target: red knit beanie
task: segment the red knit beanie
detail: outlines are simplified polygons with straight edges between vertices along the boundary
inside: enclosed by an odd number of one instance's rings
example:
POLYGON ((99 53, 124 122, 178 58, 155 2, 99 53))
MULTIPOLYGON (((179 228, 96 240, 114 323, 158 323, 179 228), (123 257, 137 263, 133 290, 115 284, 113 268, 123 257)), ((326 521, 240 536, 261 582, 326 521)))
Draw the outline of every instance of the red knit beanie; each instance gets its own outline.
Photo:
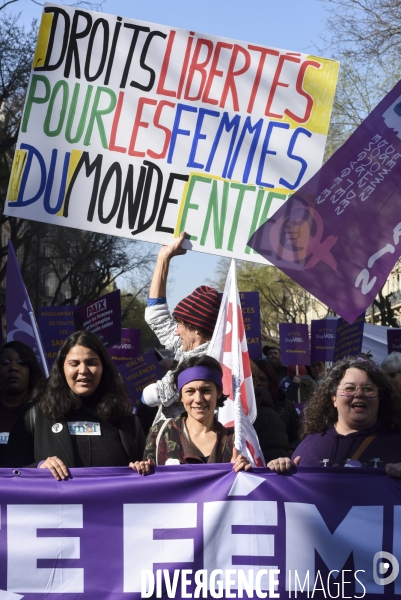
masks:
POLYGON ((221 299, 219 293, 213 288, 206 286, 198 286, 194 292, 179 302, 173 312, 173 317, 178 320, 188 323, 194 326, 207 331, 213 333, 221 303, 221 299))

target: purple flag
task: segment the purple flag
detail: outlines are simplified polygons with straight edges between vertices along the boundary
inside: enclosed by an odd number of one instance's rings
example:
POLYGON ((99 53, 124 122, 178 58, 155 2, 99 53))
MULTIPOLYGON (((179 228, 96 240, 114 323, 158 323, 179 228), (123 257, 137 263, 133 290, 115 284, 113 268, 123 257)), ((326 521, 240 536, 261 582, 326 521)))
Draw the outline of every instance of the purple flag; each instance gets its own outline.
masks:
POLYGON ((334 318, 330 319, 315 320, 311 320, 311 361, 331 362, 333 359, 334 350, 335 346, 336 332, 338 320, 334 318))
POLYGON ((32 306, 24 283, 21 275, 18 263, 11 240, 8 241, 8 256, 6 282, 6 322, 7 342, 15 340, 23 342, 32 348, 43 371, 47 378, 49 374, 48 368, 39 331, 32 306))
POLYGON ((248 245, 287 274, 295 281, 351 323, 372 303, 401 253, 401 219, 399 210, 401 193, 401 82, 399 82, 344 144, 306 184, 297 192, 265 223, 252 236, 248 245))
POLYGON ((140 341, 141 329, 123 328, 121 330, 121 342, 111 347, 107 348, 108 353, 117 366, 125 363, 129 361, 133 358, 139 356, 140 352, 140 341))
POLYGON ((364 326, 365 320, 365 312, 355 320, 353 324, 350 324, 341 318, 338 320, 336 332, 335 347, 333 359, 334 362, 351 355, 355 355, 360 353, 362 348, 364 326))
POLYGON ((66 600, 139 600, 143 598, 273 598, 290 599, 362 598, 369 600, 396 598, 401 594, 401 577, 398 573, 401 559, 401 519, 399 482, 386 476, 383 469, 306 468, 290 476, 280 476, 264 468, 234 474, 231 465, 175 465, 156 468, 154 474, 143 478, 128 468, 71 469, 72 478, 57 482, 47 469, 1 469, 0 598, 7 600, 66 600), (386 551, 389 573, 382 569, 381 551, 386 551))
POLYGON ((279 324, 280 344, 282 363, 284 365, 309 365, 310 363, 309 341, 308 332, 308 324, 281 323, 279 324))
POLYGON ((95 333, 107 348, 121 342, 121 307, 120 290, 116 290, 112 292, 96 299, 81 307, 74 310, 74 317, 76 330, 84 329, 95 333))
POLYGON ((241 309, 242 309, 245 333, 247 341, 249 357, 251 359, 260 359, 262 355, 261 325, 259 292, 240 292, 241 309))
POLYGON ((53 364, 60 348, 69 335, 75 331, 74 310, 80 307, 56 306, 50 306, 46 307, 40 307, 39 312, 39 328, 43 342, 46 358, 50 368, 53 364))
POLYGON ((131 401, 135 404, 139 404, 141 400, 143 390, 146 386, 151 384, 162 378, 164 374, 154 353, 155 352, 148 352, 125 363, 117 367, 127 388, 131 401))
POLYGON ((396 328, 392 328, 387 330, 387 337, 388 353, 395 352, 401 352, 401 329, 396 328))

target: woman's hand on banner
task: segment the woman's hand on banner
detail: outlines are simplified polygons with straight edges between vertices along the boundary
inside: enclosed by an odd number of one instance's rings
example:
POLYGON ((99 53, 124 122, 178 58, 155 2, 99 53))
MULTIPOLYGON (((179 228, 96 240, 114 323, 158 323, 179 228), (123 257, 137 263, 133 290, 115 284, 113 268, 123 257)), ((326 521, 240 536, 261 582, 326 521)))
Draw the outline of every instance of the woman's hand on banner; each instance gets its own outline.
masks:
POLYGON ((132 469, 137 471, 140 475, 144 475, 145 476, 150 474, 154 471, 153 466, 154 468, 155 464, 152 460, 144 460, 146 461, 142 461, 130 462, 129 465, 132 469))
POLYGON ((385 465, 385 470, 386 474, 390 477, 399 478, 401 478, 401 463, 389 463, 385 465))
POLYGON ((253 467, 250 463, 247 458, 240 454, 239 454, 238 450, 234 447, 233 451, 233 455, 231 461, 233 465, 233 469, 236 473, 242 470, 246 471, 251 469, 253 467))
POLYGON ((293 460, 287 457, 281 457, 270 461, 267 465, 269 469, 278 473, 288 473, 292 468, 297 466, 301 459, 300 455, 293 460))
POLYGON ((56 480, 63 480, 69 477, 70 475, 68 468, 65 465, 57 456, 52 456, 54 457, 49 457, 41 464, 39 468, 45 468, 49 469, 56 480))

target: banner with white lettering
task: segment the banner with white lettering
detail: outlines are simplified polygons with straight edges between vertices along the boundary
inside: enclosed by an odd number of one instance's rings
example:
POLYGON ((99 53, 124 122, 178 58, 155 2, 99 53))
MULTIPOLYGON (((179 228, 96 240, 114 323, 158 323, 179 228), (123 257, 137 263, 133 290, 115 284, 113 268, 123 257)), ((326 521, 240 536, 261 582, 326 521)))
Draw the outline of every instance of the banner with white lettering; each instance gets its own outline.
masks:
POLYGON ((297 189, 318 171, 322 162, 340 63, 316 56, 213 36, 63 5, 45 3, 10 183, 5 212, 9 215, 167 245, 185 229, 190 235, 194 250, 264 263, 265 259, 246 246, 250 236, 297 189))
POLYGON ((27 600, 60 600, 70 597, 76 600, 115 600, 147 598, 265 598, 328 598, 395 598, 401 596, 401 482, 387 477, 382 469, 304 468, 289 476, 278 475, 265 468, 235 475, 230 465, 156 467, 154 474, 143 478, 129 468, 72 469, 72 478, 58 482, 44 469, 0 470, 1 502, 0 565, 0 597, 12 600, 22 596, 27 600))
POLYGON ((79 306, 45 306, 39 308, 39 328, 47 361, 50 369, 51 368, 61 347, 66 339, 70 335, 75 331, 74 312, 79 306))
POLYGON ((107 348, 115 345, 121 343, 121 297, 120 290, 115 290, 94 300, 83 306, 74 308, 74 318, 76 330, 84 329, 96 334, 107 348))

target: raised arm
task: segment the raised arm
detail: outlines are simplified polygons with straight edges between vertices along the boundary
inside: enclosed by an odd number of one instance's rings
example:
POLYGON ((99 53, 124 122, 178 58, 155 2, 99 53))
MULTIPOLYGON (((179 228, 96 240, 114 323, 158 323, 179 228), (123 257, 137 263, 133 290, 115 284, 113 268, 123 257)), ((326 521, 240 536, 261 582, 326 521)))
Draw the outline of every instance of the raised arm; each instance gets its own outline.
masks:
POLYGON ((167 280, 169 269, 170 260, 175 256, 184 254, 188 251, 182 247, 186 234, 184 230, 179 237, 170 244, 162 247, 159 251, 149 292, 149 298, 162 298, 166 297, 167 293, 166 289, 167 285, 167 280))

